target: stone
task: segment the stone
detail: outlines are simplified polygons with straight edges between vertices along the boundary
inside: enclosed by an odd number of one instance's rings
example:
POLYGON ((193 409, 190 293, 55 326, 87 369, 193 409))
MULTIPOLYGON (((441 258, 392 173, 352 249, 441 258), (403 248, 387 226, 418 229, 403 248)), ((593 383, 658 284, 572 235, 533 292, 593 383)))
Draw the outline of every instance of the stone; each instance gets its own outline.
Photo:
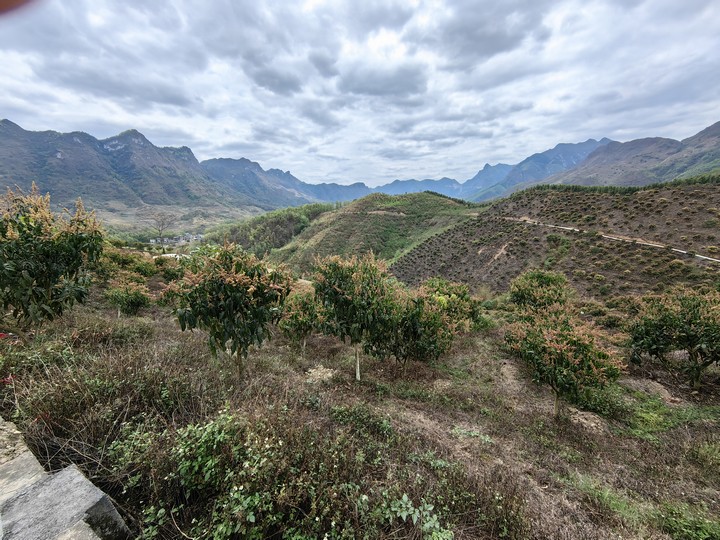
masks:
POLYGON ((72 465, 55 474, 48 475, 28 486, 0 505, 0 513, 4 535, 2 540, 50 540, 67 533, 70 528, 81 527, 80 522, 86 522, 99 537, 113 540, 130 538, 130 532, 108 497, 88 480, 76 466, 72 465))
POLYGON ((30 485, 42 479, 46 474, 44 470, 29 450, 27 450, 13 459, 0 465, 0 507, 18 492, 30 485))

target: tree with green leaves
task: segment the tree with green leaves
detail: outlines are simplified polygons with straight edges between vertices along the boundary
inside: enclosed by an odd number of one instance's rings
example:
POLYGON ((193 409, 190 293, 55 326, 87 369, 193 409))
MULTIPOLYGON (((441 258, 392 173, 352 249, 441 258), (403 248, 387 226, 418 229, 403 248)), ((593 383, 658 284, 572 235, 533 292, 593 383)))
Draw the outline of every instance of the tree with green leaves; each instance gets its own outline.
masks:
POLYGON ((567 279, 562 274, 539 270, 528 270, 513 280, 510 286, 510 297, 511 301, 521 307, 533 309, 541 309, 554 304, 567 304, 572 292, 568 286, 567 279))
POLYGON ((209 345, 214 355, 218 349, 227 350, 235 360, 240 374, 243 370, 243 359, 247 357, 250 346, 254 344, 259 345, 269 337, 270 326, 281 318, 283 303, 290 290, 290 276, 282 269, 269 267, 254 256, 231 244, 220 247, 207 247, 197 251, 189 261, 183 278, 169 286, 168 295, 177 305, 175 312, 182 330, 199 328, 208 332, 209 345))
POLYGON ((559 400, 562 395, 577 400, 583 390, 589 387, 602 387, 608 382, 618 379, 622 369, 622 363, 599 344, 600 338, 599 330, 592 325, 577 318, 568 307, 560 304, 554 304, 546 307, 542 312, 533 312, 531 316, 524 317, 510 326, 506 335, 506 342, 511 350, 530 366, 535 381, 549 385, 555 396, 554 408, 555 416, 559 414, 559 400))
POLYGON ((699 388, 703 372, 712 364, 720 364, 720 291, 697 291, 682 287, 676 287, 665 294, 648 296, 643 299, 640 313, 629 325, 631 360, 638 363, 644 353, 664 361, 667 353, 673 350, 683 350, 687 355, 675 367, 686 376, 693 387, 699 388))
POLYGON ((536 270, 531 270, 521 275, 510 284, 510 299, 518 308, 517 321, 510 325, 506 334, 506 342, 510 350, 527 363, 532 370, 535 381, 549 385, 555 396, 554 410, 556 417, 559 413, 560 397, 568 397, 573 400, 578 400, 583 390, 594 387, 601 387, 619 377, 623 366, 619 360, 601 345, 602 338, 600 329, 578 317, 575 308, 569 301, 575 293, 568 285, 565 277, 561 274, 536 270))
POLYGON ((57 317, 76 302, 83 302, 88 295, 89 277, 86 270, 88 265, 96 261, 101 255, 103 243, 103 234, 94 214, 85 210, 80 199, 76 204, 75 212, 57 215, 52 212, 49 195, 42 196, 34 184, 30 194, 9 190, 0 201, 0 301, 4 310, 15 319, 21 331, 57 317))
MULTIPOLYGON (((363 344, 370 345, 384 343, 383 335, 391 326, 395 305, 392 285, 382 262, 377 260, 372 253, 359 258, 344 259, 334 256, 316 260, 314 281, 315 295, 326 315, 326 325, 327 331, 343 340, 347 339, 355 348, 356 379, 360 380, 360 363, 359 346, 363 344)), ((381 351, 374 351, 381 356, 381 351)))
POLYGON ((300 346, 302 356, 304 359, 307 339, 313 332, 319 330, 323 323, 323 314, 312 292, 293 292, 286 300, 282 317, 279 323, 279 326, 284 335, 294 343, 300 346))

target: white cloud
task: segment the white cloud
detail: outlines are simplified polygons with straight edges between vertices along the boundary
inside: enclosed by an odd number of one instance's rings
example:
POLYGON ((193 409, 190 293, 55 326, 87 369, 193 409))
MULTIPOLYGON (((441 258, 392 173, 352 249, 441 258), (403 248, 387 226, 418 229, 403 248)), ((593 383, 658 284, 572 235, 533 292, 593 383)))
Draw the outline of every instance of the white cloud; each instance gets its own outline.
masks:
POLYGON ((303 180, 378 183, 398 178, 451 176, 462 180, 470 177, 486 162, 515 162, 557 144, 607 136, 623 140, 646 136, 686 137, 715 122, 720 108, 720 14, 712 0, 652 1, 604 0, 405 0, 274 2, 267 0, 169 0, 116 2, 111 0, 42 0, 0 18, 0 114, 28 129, 83 130, 102 138, 132 127, 142 131, 157 145, 190 145, 200 158, 241 156, 294 173, 303 180))

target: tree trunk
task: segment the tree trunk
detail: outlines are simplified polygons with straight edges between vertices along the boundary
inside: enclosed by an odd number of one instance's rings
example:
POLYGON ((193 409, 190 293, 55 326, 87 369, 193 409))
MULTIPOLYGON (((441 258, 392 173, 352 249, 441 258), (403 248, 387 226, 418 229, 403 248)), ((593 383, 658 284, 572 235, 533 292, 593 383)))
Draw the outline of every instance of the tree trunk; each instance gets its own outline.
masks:
POLYGON ((554 409, 554 415, 556 419, 559 415, 560 409, 560 405, 559 394, 555 392, 554 409))
POLYGON ((360 367, 360 362, 359 347, 357 343, 355 346, 355 372, 356 380, 359 381, 361 380, 360 367))
POLYGON ((235 356, 235 360, 238 370, 238 376, 241 380, 242 379, 244 375, 244 362, 242 356, 236 352, 234 356, 235 356))

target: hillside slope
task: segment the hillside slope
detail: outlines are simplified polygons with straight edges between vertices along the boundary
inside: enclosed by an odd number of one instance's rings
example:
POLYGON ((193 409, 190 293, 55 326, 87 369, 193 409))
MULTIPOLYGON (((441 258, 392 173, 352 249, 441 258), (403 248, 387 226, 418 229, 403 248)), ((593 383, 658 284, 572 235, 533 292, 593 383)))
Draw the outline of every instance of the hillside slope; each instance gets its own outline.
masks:
POLYGON ((287 263, 295 269, 302 271, 309 269, 315 256, 362 254, 371 251, 384 260, 392 260, 425 238, 467 219, 479 210, 477 206, 428 192, 393 196, 382 194, 373 194, 358 200, 338 210, 324 214, 287 245, 271 253, 270 260, 287 263))
POLYGON ((672 183, 648 189, 611 192, 595 189, 535 189, 523 191, 498 203, 475 219, 464 222, 426 240, 393 264, 392 271, 401 280, 415 285, 427 277, 438 276, 467 283, 476 290, 485 287, 495 291, 505 291, 512 279, 530 267, 552 269, 565 273, 576 288, 586 294, 603 296, 622 293, 650 291, 664 283, 686 282, 690 284, 717 282, 720 265, 665 249, 633 243, 633 239, 670 246, 720 259, 720 177, 713 177, 700 184, 672 183), (603 238, 600 233, 628 239, 624 241, 603 238), (557 227, 575 228, 585 232, 577 232, 557 227))
POLYGON ((611 142, 608 138, 604 138, 599 141, 592 139, 576 144, 561 143, 546 151, 534 154, 514 166, 500 182, 472 194, 469 198, 475 201, 484 201, 499 197, 505 196, 522 186, 528 185, 564 171, 571 170, 584 161, 593 151, 606 145, 611 142))
POLYGON ((597 149, 579 166, 569 171, 547 178, 545 182, 556 184, 640 186, 658 182, 667 182, 679 177, 687 177, 710 172, 720 169, 720 121, 695 135, 680 141, 663 138, 650 138, 634 140, 624 143, 613 142, 597 149))

